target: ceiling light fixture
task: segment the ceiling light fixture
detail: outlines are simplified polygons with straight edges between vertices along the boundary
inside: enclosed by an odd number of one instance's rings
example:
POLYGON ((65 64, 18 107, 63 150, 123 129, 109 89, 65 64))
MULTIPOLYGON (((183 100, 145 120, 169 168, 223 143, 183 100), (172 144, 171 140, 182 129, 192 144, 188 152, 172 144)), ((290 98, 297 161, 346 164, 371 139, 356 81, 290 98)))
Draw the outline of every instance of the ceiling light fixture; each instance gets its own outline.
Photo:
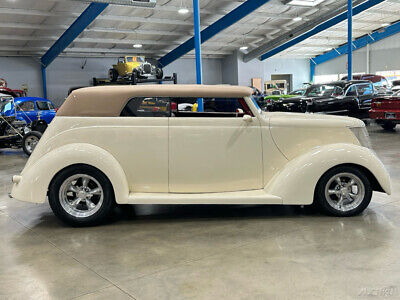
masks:
POLYGON ((294 20, 292 21, 297 22, 302 20, 302 17, 298 16, 292 19, 294 20))
POLYGON ((381 25, 382 27, 386 27, 390 25, 389 23, 382 23, 381 25))
POLYGON ((139 43, 137 43, 132 46, 135 48, 142 48, 143 45, 139 43))
POLYGON ((248 49, 248 46, 246 46, 245 39, 245 35, 243 35, 242 44, 240 48, 238 48, 242 51, 244 51, 248 49))
POLYGON ((290 0, 285 3, 285 4, 289 5, 298 6, 313 7, 325 1, 326 0, 290 0))
POLYGON ((239 49, 243 51, 248 49, 248 46, 241 46, 239 49))
POLYGON ((186 6, 185 8, 184 2, 185 1, 181 0, 180 8, 178 9, 178 13, 184 15, 182 14, 186 14, 190 11, 189 10, 186 6))

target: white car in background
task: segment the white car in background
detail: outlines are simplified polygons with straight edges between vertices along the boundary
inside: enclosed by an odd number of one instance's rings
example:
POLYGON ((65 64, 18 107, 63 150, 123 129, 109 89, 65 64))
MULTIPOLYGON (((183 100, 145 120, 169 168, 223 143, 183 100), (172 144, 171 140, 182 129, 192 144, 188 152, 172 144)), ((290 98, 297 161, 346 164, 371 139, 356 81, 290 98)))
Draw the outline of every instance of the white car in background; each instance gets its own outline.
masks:
POLYGON ((72 225, 89 225, 101 222, 115 204, 280 204, 303 205, 315 203, 326 213, 338 216, 351 216, 362 212, 370 202, 373 191, 391 193, 389 175, 375 153, 369 149, 369 139, 363 122, 354 118, 320 115, 271 112, 262 112, 251 98, 252 89, 246 87, 193 85, 145 85, 141 86, 118 86, 85 88, 73 91, 61 107, 31 156, 21 174, 13 177, 12 198, 42 204, 47 196, 52 209, 59 218, 72 225), (208 101, 223 101, 227 108, 216 112, 179 111, 179 103, 192 103, 197 97, 208 101))

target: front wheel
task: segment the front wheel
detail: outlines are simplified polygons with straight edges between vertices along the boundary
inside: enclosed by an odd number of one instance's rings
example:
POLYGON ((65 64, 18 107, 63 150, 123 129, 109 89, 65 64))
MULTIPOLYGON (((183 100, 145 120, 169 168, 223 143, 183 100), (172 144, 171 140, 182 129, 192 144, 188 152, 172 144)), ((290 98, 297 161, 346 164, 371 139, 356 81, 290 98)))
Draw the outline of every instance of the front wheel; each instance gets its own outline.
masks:
POLYGON ((104 173, 93 167, 86 165, 75 165, 63 170, 55 176, 49 188, 49 203, 55 215, 66 223, 75 226, 83 226, 96 225, 102 222, 110 213, 115 203, 112 185, 104 173))
POLYGON ((108 73, 109 79, 112 83, 113 82, 117 81, 118 77, 118 71, 116 69, 112 68, 113 69, 109 69, 109 75, 108 73))
POLYGON ((162 79, 163 77, 163 70, 160 68, 156 68, 156 78, 158 79, 162 79))
POLYGON ((31 131, 29 132, 23 136, 22 141, 22 147, 24 152, 29 156, 31 155, 39 141, 42 135, 43 134, 37 131, 31 131))
POLYGON ((338 166, 329 170, 322 176, 317 185, 314 200, 319 208, 325 213, 331 215, 344 217, 357 215, 363 211, 370 203, 372 196, 372 190, 370 182, 364 172, 357 168, 352 166, 338 166))

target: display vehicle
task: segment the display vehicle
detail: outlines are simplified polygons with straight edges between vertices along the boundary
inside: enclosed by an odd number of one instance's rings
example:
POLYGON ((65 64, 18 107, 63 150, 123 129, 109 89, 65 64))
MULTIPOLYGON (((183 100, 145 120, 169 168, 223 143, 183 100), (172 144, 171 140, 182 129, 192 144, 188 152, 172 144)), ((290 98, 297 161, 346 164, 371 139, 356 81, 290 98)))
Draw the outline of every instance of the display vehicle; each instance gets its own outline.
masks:
POLYGON ((158 79, 163 79, 163 73, 162 69, 154 65, 147 61, 144 56, 126 56, 119 58, 117 64, 112 67, 109 71, 109 78, 111 82, 115 82, 119 78, 129 78, 132 82, 136 82, 138 78, 143 78, 154 77, 158 79))
POLYGON ((314 203, 327 213, 338 216, 351 216, 362 212, 369 204, 373 191, 391 193, 390 178, 384 166, 370 147, 367 131, 363 122, 353 118, 312 114, 298 114, 274 112, 262 112, 251 97, 252 91, 249 87, 193 85, 145 85, 141 86, 116 86, 84 88, 73 91, 63 104, 27 162, 21 174, 13 176, 12 198, 42 204, 47 198, 54 214, 67 223, 78 226, 98 223, 108 215, 115 204, 278 204, 305 205, 314 203), (199 99, 217 101, 231 101, 236 103, 223 111, 211 112, 179 111, 179 104, 199 99))
POLYGON ((279 101, 275 101, 267 108, 271 111, 304 112, 321 112, 331 114, 338 114, 355 115, 363 117, 368 115, 368 111, 370 108, 372 99, 376 96, 371 82, 353 80, 355 81, 340 81, 322 84, 315 84, 308 87, 303 97, 295 97, 287 99, 280 99, 279 101))
POLYGON ((400 90, 391 96, 380 97, 376 98, 372 101, 371 108, 369 112, 370 118, 375 120, 378 124, 382 126, 383 129, 388 130, 393 130, 397 124, 400 124, 400 90))

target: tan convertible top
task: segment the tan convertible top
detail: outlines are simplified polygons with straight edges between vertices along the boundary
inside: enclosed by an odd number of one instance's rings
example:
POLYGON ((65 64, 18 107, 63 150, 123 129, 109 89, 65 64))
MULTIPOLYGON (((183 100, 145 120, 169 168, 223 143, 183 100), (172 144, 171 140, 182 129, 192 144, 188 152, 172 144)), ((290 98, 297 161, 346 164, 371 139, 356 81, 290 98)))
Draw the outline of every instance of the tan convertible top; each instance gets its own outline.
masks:
POLYGON ((173 85, 141 85, 119 86, 112 86, 92 87, 79 89, 72 92, 57 112, 57 116, 95 116, 99 117, 108 116, 110 117, 119 116, 123 108, 129 100, 134 97, 168 96, 177 97, 189 97, 193 98, 202 97, 220 97, 224 98, 235 97, 244 97, 252 95, 252 90, 247 87, 224 85, 173 85))

